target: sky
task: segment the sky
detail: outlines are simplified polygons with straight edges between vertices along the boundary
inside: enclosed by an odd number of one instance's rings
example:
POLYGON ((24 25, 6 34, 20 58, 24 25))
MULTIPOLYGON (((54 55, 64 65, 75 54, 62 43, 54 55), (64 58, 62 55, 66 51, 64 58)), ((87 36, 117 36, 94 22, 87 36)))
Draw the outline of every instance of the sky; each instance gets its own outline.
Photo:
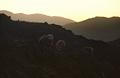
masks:
POLYGON ((120 16, 120 0, 0 0, 0 10, 6 10, 10 11, 14 13, 22 13, 29 14, 38 13, 47 15, 52 16, 59 16, 71 19, 77 22, 90 18, 97 16, 111 17, 114 16, 120 16))

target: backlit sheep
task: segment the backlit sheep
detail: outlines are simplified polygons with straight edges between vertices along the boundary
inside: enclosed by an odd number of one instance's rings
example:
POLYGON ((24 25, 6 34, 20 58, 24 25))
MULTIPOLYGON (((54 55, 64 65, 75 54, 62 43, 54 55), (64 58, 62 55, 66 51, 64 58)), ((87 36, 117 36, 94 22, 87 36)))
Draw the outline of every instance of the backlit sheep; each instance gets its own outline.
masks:
POLYGON ((83 47, 82 50, 85 55, 91 56, 93 53, 93 48, 91 47, 83 47))
POLYGON ((56 47, 58 51, 59 51, 63 50, 66 46, 66 42, 63 40, 59 40, 58 42, 57 40, 56 47))
POLYGON ((40 37, 39 41, 39 45, 44 47, 48 47, 48 48, 52 46, 53 45, 53 41, 54 37, 52 34, 47 34, 49 35, 44 35, 41 37, 40 37))

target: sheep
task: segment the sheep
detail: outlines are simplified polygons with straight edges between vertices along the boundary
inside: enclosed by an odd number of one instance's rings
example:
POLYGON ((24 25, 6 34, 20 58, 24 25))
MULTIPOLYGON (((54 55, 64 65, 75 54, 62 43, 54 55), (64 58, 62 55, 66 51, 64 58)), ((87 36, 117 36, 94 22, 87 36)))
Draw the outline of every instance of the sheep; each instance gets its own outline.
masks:
POLYGON ((81 51, 77 54, 80 55, 77 57, 81 59, 81 62, 83 62, 83 66, 85 64, 91 63, 89 62, 94 59, 93 52, 93 48, 91 47, 83 47, 79 50, 81 51))
POLYGON ((58 40, 56 44, 56 47, 58 51, 59 51, 63 50, 66 46, 66 42, 63 40, 58 40))
POLYGON ((91 47, 84 47, 81 49, 85 52, 84 53, 91 56, 93 53, 93 48, 91 47))
POLYGON ((93 52, 93 48, 91 47, 83 47, 81 50, 81 58, 87 61, 90 61, 88 60, 92 59, 93 55, 92 56, 93 52))
POLYGON ((54 36, 51 34, 47 34, 49 35, 43 35, 43 36, 39 38, 39 45, 41 46, 50 48, 53 44, 53 42, 54 36))

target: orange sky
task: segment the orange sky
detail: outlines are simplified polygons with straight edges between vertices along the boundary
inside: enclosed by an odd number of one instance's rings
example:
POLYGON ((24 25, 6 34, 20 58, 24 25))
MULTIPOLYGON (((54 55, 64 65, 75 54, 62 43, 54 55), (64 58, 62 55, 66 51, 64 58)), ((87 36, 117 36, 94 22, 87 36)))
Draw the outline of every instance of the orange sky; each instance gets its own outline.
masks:
POLYGON ((14 13, 23 13, 28 14, 37 13, 53 16, 60 16, 71 19, 78 22, 86 19, 89 18, 97 16, 102 16, 109 17, 116 16, 120 16, 120 0, 0 0, 0 10, 6 10, 10 11, 14 13))

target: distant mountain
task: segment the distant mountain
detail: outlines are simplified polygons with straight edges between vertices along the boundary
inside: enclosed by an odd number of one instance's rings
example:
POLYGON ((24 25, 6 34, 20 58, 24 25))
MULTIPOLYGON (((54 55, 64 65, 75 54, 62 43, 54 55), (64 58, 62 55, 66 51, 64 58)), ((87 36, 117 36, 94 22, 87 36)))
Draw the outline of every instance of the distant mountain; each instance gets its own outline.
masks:
POLYGON ((35 22, 46 22, 50 24, 51 24, 55 23, 53 24, 64 25, 70 23, 76 22, 70 19, 57 16, 49 16, 41 14, 32 14, 28 15, 21 13, 17 13, 15 14, 11 12, 5 10, 1 10, 0 13, 5 13, 7 15, 12 17, 12 20, 18 20, 22 21, 35 22))
POLYGON ((84 21, 76 23, 72 23, 62 26, 65 27, 67 29, 68 29, 72 30, 75 34, 82 35, 90 39, 102 40, 107 41, 111 41, 120 37, 120 17, 113 17, 109 18, 103 17, 96 17, 94 18, 88 19, 84 21))

